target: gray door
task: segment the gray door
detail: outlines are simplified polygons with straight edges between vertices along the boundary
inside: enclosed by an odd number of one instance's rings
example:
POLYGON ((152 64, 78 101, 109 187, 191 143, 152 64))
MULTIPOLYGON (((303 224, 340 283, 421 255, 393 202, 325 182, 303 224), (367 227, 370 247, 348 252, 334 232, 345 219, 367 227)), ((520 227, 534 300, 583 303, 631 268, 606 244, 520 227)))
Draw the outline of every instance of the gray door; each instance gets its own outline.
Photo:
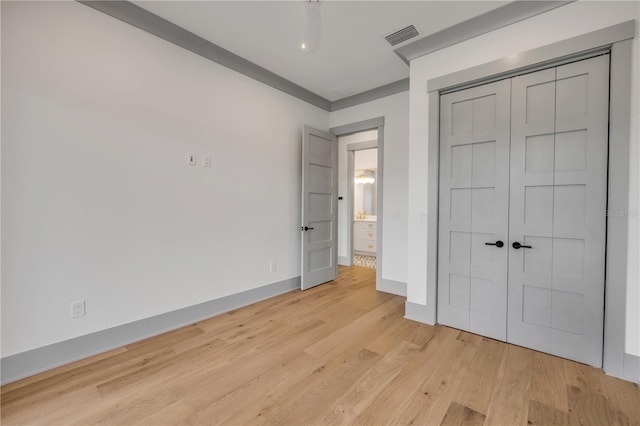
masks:
POLYGON ((596 366, 602 366, 605 262, 608 130, 608 54, 490 84, 441 96, 438 294, 438 322, 458 328, 596 366), (484 245, 503 241, 503 248, 484 245))
POLYGON ((337 275, 337 139, 334 135, 305 126, 303 135, 302 154, 302 259, 301 288, 304 290, 335 279, 337 275))
POLYGON ((602 343, 604 302, 607 160, 608 132, 608 77, 609 59, 606 55, 514 78, 512 85, 512 114, 510 228, 511 242, 526 246, 518 249, 509 246, 509 300, 508 341, 545 352, 597 366, 602 366, 602 343))
POLYGON ((441 96, 441 144, 440 175, 438 291, 438 322, 447 325, 505 341, 506 335, 509 168, 509 135, 510 81, 506 80, 441 96))

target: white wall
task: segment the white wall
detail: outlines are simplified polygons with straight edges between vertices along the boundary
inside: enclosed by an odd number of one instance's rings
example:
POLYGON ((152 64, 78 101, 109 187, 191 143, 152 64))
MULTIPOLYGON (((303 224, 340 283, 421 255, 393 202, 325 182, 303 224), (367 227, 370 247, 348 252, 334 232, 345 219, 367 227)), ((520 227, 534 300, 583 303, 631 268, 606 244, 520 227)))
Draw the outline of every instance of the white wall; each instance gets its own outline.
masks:
MULTIPOLYGON (((330 113, 330 127, 335 127, 383 116, 385 117, 384 136, 383 182, 383 236, 382 259, 382 278, 403 283, 407 283, 407 223, 408 167, 409 117, 409 91, 393 95, 330 113)), ((341 157, 346 157, 346 148, 341 148, 341 157)), ((340 187, 341 194, 346 194, 346 187, 340 187)), ((345 226, 347 222, 340 222, 339 226, 345 226)))
POLYGON ((354 167, 354 171, 363 170, 377 170, 377 149, 374 148, 370 149, 360 150, 355 152, 354 167))
POLYGON ((2 2, 2 357, 7 356, 96 331, 299 276, 300 168, 300 138, 304 123, 327 131, 330 114, 76 2, 2 2), (213 155, 213 167, 189 166, 185 164, 187 151, 213 155), (86 318, 70 319, 70 301, 86 299, 86 318), (269 261, 278 261, 277 272, 269 273, 269 261))
MULTIPOLYGON (((408 301, 423 305, 436 302, 427 300, 426 272, 427 240, 427 226, 419 220, 421 212, 427 210, 427 161, 428 109, 427 80, 505 57, 521 52, 546 45, 632 19, 640 19, 639 2, 611 2, 579 1, 419 58, 411 62, 409 177, 409 238, 408 301)), ((639 115, 640 70, 638 66, 639 44, 636 35, 633 61, 631 152, 630 158, 631 174, 630 189, 628 294, 627 299, 626 352, 640 356, 640 320, 638 316, 640 300, 638 265, 640 256, 639 245, 638 202, 640 190, 639 175, 640 166, 639 115)))

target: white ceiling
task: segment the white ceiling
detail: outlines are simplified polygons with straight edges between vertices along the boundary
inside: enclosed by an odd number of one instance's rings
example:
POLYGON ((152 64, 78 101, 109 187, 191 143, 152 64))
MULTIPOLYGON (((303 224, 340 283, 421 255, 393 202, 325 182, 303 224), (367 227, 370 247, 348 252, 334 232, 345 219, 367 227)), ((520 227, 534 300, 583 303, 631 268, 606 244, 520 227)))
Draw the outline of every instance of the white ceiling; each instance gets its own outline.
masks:
POLYGON ((306 17, 304 0, 285 1, 133 1, 139 6, 258 65, 279 75, 331 101, 409 77, 409 68, 393 51, 383 36, 413 24, 421 34, 413 41, 508 3, 503 1, 322 1, 322 17, 323 35, 322 46, 314 53, 305 53, 300 48, 306 17))

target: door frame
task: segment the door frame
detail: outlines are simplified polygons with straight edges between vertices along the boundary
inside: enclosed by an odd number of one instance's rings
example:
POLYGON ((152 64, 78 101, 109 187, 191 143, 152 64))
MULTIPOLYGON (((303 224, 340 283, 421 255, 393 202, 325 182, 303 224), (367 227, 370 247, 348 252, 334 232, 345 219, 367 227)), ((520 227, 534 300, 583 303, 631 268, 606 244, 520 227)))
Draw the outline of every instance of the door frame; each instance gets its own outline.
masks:
MULTIPOLYGON (((354 198, 355 191, 353 177, 355 174, 355 152, 363 150, 378 148, 377 141, 366 141, 348 144, 346 148, 347 152, 347 178, 349 179, 347 187, 347 246, 347 258, 349 265, 353 265, 354 242, 354 228, 353 224, 354 210, 354 198)), ((376 191, 380 188, 379 184, 380 180, 378 171, 377 170, 376 183, 377 187, 376 191)), ((376 197, 376 211, 378 211, 379 206, 377 201, 379 193, 376 197)), ((379 247, 376 243, 376 257, 378 254, 379 247)), ((377 168, 379 165, 379 161, 377 161, 377 168)))
MULTIPOLYGON (((331 128, 330 132, 338 137, 338 147, 340 137, 369 130, 377 130, 377 143, 374 147, 368 142, 357 143, 349 144, 347 150, 347 178, 354 175, 354 151, 364 149, 378 147, 377 168, 377 220, 376 227, 377 231, 376 254, 376 290, 383 291, 382 267, 383 252, 382 248, 383 244, 383 199, 384 193, 383 189, 384 173, 384 128, 385 118, 383 116, 331 128), (350 151, 349 148, 355 148, 350 151)), ((351 266, 353 261, 353 181, 347 187, 347 245, 348 261, 351 266)))
POLYGON ((445 93, 479 85, 591 57, 608 52, 610 57, 609 142, 607 210, 607 220, 604 333, 603 346, 603 368, 607 374, 622 378, 633 379, 636 357, 625 353, 628 234, 628 212, 630 126, 632 53, 632 40, 635 36, 635 21, 631 20, 582 35, 464 70, 432 79, 427 82, 429 114, 427 211, 430 218, 427 227, 427 304, 424 311, 424 318, 434 325, 437 320, 437 292, 439 184, 439 145, 440 95, 445 93))

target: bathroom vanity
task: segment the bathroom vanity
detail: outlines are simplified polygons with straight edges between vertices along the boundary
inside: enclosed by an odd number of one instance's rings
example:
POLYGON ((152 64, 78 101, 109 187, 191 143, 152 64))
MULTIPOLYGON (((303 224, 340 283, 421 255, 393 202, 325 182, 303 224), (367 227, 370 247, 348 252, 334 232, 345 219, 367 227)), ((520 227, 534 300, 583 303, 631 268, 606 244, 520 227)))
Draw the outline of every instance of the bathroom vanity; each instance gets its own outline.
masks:
POLYGON ((354 219, 354 252, 360 254, 376 256, 377 240, 377 218, 368 217, 364 219, 354 219))

